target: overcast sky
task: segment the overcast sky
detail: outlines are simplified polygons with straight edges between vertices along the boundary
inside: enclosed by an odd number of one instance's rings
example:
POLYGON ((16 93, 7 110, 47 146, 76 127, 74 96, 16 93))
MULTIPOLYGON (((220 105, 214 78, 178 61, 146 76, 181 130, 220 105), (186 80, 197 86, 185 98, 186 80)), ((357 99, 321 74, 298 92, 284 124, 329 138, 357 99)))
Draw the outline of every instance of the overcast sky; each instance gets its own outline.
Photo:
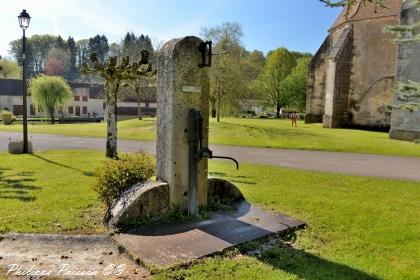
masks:
POLYGON ((226 21, 234 21, 242 24, 244 35, 242 41, 244 46, 250 50, 257 49, 266 52, 281 46, 298 51, 306 51, 314 53, 325 38, 328 29, 334 21, 340 10, 328 8, 317 0, 161 0, 131 0, 108 1, 102 0, 31 0, 1 0, 0 11, 0 55, 8 56, 9 42, 21 36, 21 31, 18 25, 17 16, 22 9, 26 9, 32 18, 31 25, 27 32, 29 36, 36 34, 47 34, 60 35, 65 39, 69 36, 73 36, 76 40, 90 37, 97 34, 103 34, 107 36, 110 42, 119 42, 127 31, 146 34, 155 39, 165 41, 172 38, 190 35, 199 35, 202 27, 210 27, 226 21))

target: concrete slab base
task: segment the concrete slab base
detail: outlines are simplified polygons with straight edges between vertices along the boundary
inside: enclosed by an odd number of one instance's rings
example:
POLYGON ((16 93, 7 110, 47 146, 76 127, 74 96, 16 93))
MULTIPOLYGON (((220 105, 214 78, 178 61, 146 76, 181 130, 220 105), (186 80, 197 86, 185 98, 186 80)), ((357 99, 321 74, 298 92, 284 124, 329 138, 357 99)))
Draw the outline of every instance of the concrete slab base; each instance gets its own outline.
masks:
POLYGON ((257 207, 251 205, 247 202, 242 202, 237 205, 237 211, 233 212, 214 213, 208 220, 187 224, 172 224, 149 226, 118 235, 113 236, 114 239, 133 255, 138 256, 147 266, 168 266, 188 262, 223 250, 236 245, 256 239, 283 232, 297 229, 304 226, 305 223, 285 215, 272 213, 264 211, 257 207))

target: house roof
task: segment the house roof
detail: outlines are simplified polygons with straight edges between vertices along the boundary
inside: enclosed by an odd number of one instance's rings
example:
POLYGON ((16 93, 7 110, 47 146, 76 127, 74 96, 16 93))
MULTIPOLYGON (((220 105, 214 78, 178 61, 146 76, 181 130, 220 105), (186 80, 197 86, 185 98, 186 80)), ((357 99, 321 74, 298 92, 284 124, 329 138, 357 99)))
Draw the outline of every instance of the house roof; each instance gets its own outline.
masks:
POLYGON ((377 7, 372 3, 368 2, 364 2, 360 0, 349 10, 346 7, 338 17, 333 25, 330 29, 331 32, 336 29, 349 22, 365 20, 383 17, 394 16, 399 16, 401 11, 401 0, 384 0, 384 7, 379 6, 377 7))
POLYGON ((21 96, 22 94, 22 80, 18 79, 0 79, 0 96, 21 96))
MULTIPOLYGON (((22 79, 0 79, 0 96, 22 96, 22 79)), ((95 99, 103 98, 104 94, 104 88, 102 84, 93 84, 77 82, 68 82, 69 86, 73 89, 80 88, 90 88, 90 92, 89 97, 95 99)))
MULTIPOLYGON (((22 96, 22 80, 18 79, 0 79, 0 96, 22 96)), ((93 84, 81 82, 68 82, 71 89, 90 88, 89 95, 90 99, 104 99, 104 84, 93 84)), ((144 87, 142 89, 144 96, 142 99, 143 103, 145 101, 153 103, 156 102, 156 87, 144 87)), ((137 102, 137 99, 135 95, 132 91, 132 89, 122 89, 122 97, 120 101, 131 102, 137 102)))

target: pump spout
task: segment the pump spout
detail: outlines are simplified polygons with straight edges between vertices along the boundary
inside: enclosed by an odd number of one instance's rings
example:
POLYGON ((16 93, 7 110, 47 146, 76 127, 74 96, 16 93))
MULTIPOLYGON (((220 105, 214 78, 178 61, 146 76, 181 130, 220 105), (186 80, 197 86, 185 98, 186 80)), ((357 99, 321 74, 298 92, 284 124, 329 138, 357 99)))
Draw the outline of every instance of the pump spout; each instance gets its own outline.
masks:
POLYGON ((212 151, 210 149, 206 148, 201 148, 198 152, 198 160, 200 160, 205 157, 211 159, 225 159, 233 161, 236 165, 238 171, 239 168, 239 162, 235 159, 231 157, 221 156, 214 156, 212 151))
POLYGON ((231 157, 219 156, 214 156, 211 158, 221 159, 225 159, 233 161, 236 165, 238 171, 239 169, 239 162, 235 159, 231 157))

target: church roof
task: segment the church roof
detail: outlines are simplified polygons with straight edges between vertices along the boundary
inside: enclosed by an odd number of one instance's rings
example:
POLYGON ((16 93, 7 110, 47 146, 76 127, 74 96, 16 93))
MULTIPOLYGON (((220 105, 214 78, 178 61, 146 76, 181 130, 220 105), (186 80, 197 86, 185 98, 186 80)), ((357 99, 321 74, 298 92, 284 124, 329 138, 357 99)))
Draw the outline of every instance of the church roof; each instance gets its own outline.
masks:
POLYGON ((392 16, 399 16, 401 11, 401 0, 384 0, 384 7, 379 6, 375 8, 375 6, 373 3, 365 2, 359 0, 359 3, 357 4, 349 10, 347 8, 343 10, 331 28, 330 31, 335 29, 349 22, 356 21, 392 16))

